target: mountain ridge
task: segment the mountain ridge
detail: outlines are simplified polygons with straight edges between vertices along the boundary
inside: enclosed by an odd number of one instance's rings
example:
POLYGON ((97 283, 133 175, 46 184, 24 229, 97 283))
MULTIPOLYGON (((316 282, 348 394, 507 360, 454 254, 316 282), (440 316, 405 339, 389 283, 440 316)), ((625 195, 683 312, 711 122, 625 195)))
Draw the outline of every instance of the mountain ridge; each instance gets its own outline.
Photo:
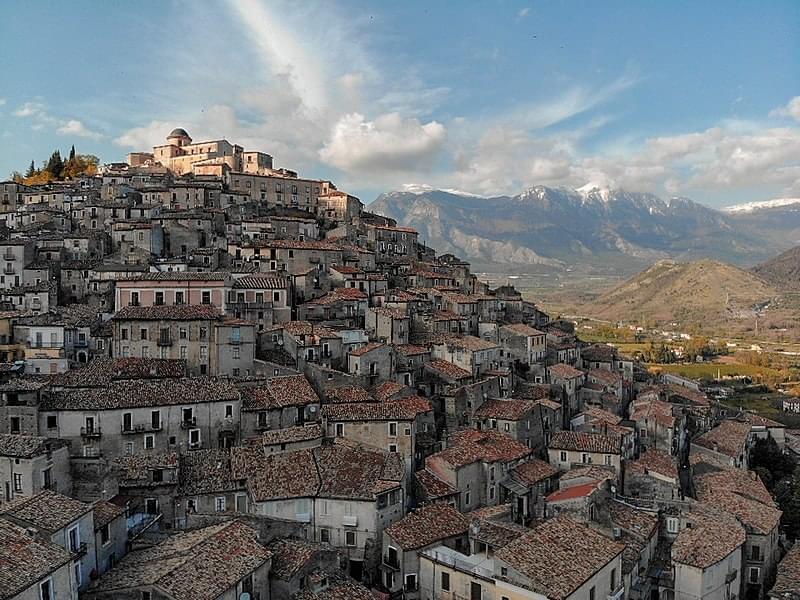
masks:
POLYGON ((748 218, 728 214, 682 197, 663 199, 654 194, 606 188, 592 185, 575 190, 536 185, 516 195, 483 197, 451 190, 438 190, 423 186, 381 194, 368 208, 417 229, 422 239, 444 252, 451 252, 484 267, 514 266, 521 269, 542 267, 560 269, 585 263, 591 267, 620 268, 625 272, 634 272, 660 259, 691 260, 707 257, 748 266, 767 259, 786 247, 779 236, 765 236, 748 224, 748 218))

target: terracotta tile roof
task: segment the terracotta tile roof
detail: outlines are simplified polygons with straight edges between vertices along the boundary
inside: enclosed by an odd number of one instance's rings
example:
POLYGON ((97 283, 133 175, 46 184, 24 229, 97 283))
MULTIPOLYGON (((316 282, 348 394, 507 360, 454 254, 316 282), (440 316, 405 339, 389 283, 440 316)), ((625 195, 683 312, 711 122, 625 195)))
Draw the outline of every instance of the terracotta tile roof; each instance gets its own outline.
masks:
POLYGON ((666 427, 675 427, 676 418, 673 415, 673 404, 659 400, 647 400, 643 401, 637 400, 633 402, 630 418, 634 421, 641 422, 647 419, 653 419, 658 423, 666 427))
POLYGON ((424 367, 426 370, 430 370, 448 379, 459 380, 467 379, 472 377, 472 374, 468 371, 454 364, 444 360, 436 359, 425 363, 424 367))
POLYGON ((249 411, 271 410, 294 406, 306 406, 310 404, 319 404, 320 399, 303 374, 271 377, 261 387, 248 385, 241 388, 242 400, 242 410, 249 411))
POLYGON ((616 348, 605 344, 595 344, 581 349, 581 357, 584 361, 591 362, 612 362, 617 354, 616 348))
POLYGON ((769 535, 771 531, 777 528, 783 513, 771 504, 767 505, 737 493, 727 490, 705 488, 702 492, 698 491, 697 496, 700 501, 707 503, 736 517, 748 530, 761 535, 769 535))
POLYGON ((389 317, 393 319, 410 319, 409 315, 406 314, 404 310, 398 308, 382 307, 373 307, 368 309, 378 315, 389 317))
POLYGON ((72 555, 65 549, 49 541, 30 535, 25 529, 0 518, 0 598, 7 599, 16 598, 20 594, 61 567, 72 562, 72 555))
POLYGON ((39 436, 15 434, 0 434, 0 456, 15 458, 31 458, 45 454, 53 448, 66 445, 66 442, 39 436))
POLYGON ((319 591, 314 591, 309 587, 296 593, 291 600, 376 600, 373 592, 340 571, 332 572, 324 572, 316 571, 307 578, 312 582, 325 580, 328 585, 319 587, 319 591))
POLYGON ((375 386, 371 389, 371 393, 375 400, 382 402, 388 400, 393 396, 409 388, 397 382, 391 381, 385 381, 375 386))
POLYGON ((796 544, 784 557, 778 565, 776 579, 773 587, 770 593, 770 597, 778 596, 791 600, 795 600, 800 594, 800 545, 796 544))
POLYGON ((303 540, 285 538, 274 541, 268 547, 273 556, 270 571, 270 577, 275 577, 284 581, 289 581, 314 559, 321 549, 320 545, 303 540))
POLYGON ((322 427, 318 424, 311 424, 313 425, 300 426, 274 430, 265 431, 259 439, 258 437, 258 442, 263 446, 267 446, 287 443, 294 443, 304 441, 309 441, 317 439, 321 440, 323 436, 322 427))
POLYGON ((325 401, 331 403, 375 402, 375 401, 370 395, 368 391, 362 387, 358 386, 342 386, 325 390, 325 401))
POLYGON ((560 363, 547 368, 551 378, 570 379, 582 377, 584 376, 584 372, 564 363, 560 363))
POLYGON ((641 453, 639 458, 626 464, 626 472, 636 473, 645 475, 652 472, 678 481, 678 471, 675 458, 663 450, 653 448, 641 453))
POLYGON ((178 494, 184 496, 225 492, 244 489, 233 477, 230 452, 223 449, 202 449, 185 453, 179 457, 179 483, 178 494))
POLYGON ((501 327, 501 329, 517 334, 525 336, 542 336, 546 334, 524 323, 514 323, 516 324, 505 325, 501 327))
POLYGON ((125 508, 104 500, 99 500, 93 504, 94 518, 94 526, 95 532, 116 519, 124 516, 126 512, 125 508))
POLYGON ((380 348, 387 347, 387 345, 381 342, 370 342, 370 343, 350 351, 349 354, 351 356, 359 357, 371 352, 380 348))
POLYGON ((91 505, 49 490, 44 490, 33 496, 17 499, 0 506, 0 514, 20 520, 38 529, 54 532, 72 523, 93 509, 91 505))
POLYGON ((411 550, 417 550, 453 537, 467 535, 470 520, 448 504, 438 503, 424 506, 408 514, 402 519, 392 524, 384 530, 400 548, 406 551, 411 550))
POLYGON ((593 406, 585 409, 582 414, 589 418, 588 420, 614 425, 618 425, 622 420, 623 418, 609 411, 593 406))
POLYGON ((430 353, 430 349, 424 346, 412 344, 399 344, 394 346, 395 350, 400 354, 405 356, 409 356, 420 355, 430 353))
POLYGON ((282 327, 285 332, 295 337, 304 336, 317 336, 323 338, 334 338, 338 337, 337 333, 333 330, 327 327, 306 321, 291 321, 286 323, 282 327))
POLYGON ((785 428, 787 425, 757 414, 745 412, 743 416, 747 422, 754 426, 762 426, 768 428, 785 428))
POLYGON ((478 409, 474 411, 474 417, 480 419, 492 418, 515 421, 522 419, 529 415, 535 408, 536 402, 532 400, 502 399, 487 399, 478 409))
POLYGON ((751 428, 751 424, 730 420, 725 420, 716 427, 696 438, 692 440, 692 443, 709 449, 714 450, 733 458, 737 458, 743 453, 750 434, 751 428))
POLYGON ((658 516, 650 512, 638 509, 618 501, 612 500, 607 503, 607 509, 612 523, 624 531, 644 539, 648 539, 657 534, 659 521, 658 516))
POLYGON ((254 241, 250 244, 243 245, 243 247, 247 246, 272 248, 295 249, 306 250, 337 251, 341 252, 341 248, 335 244, 329 242, 314 240, 309 240, 277 239, 275 240, 258 240, 254 241))
POLYGON ((115 313, 112 319, 117 321, 126 320, 215 320, 221 317, 222 313, 214 305, 163 305, 159 306, 125 306, 115 313))
MULTIPOLYGON (((728 466, 719 465, 712 463, 700 464, 696 461, 692 461, 693 480, 697 493, 707 493, 717 490, 724 490, 734 492, 745 496, 769 506, 774 506, 774 500, 761 479, 755 472, 728 466)), ((701 456, 701 462, 706 458, 701 456)))
POLYGON ((512 472, 518 480, 528 485, 533 485, 539 482, 553 477, 558 474, 558 470, 547 462, 537 458, 533 458, 515 467, 512 472))
MULTIPOLYGON (((518 524, 493 518, 495 516, 483 510, 478 510, 467 514, 471 519, 470 538, 485 543, 495 551, 510 544, 531 530, 518 524)), ((494 507, 502 511, 502 517, 509 516, 506 514, 508 505, 501 505, 494 507)))
POLYGON ((460 492, 448 483, 442 480, 429 470, 424 469, 416 472, 415 477, 418 484, 422 489, 425 500, 430 501, 458 494, 460 492))
POLYGON ((310 300, 305 304, 318 305, 329 305, 345 301, 367 301, 369 297, 366 293, 356 288, 349 288, 339 287, 317 298, 310 300))
POLYGON ((616 479, 616 474, 613 468, 601 465, 588 465, 571 469, 562 475, 559 480, 559 485, 570 482, 576 479, 588 478, 597 481, 602 481, 608 479, 616 479))
POLYGON ((621 438, 616 435, 607 435, 595 433, 587 433, 568 431, 559 431, 554 434, 548 447, 553 449, 611 454, 619 454, 621 451, 621 438))
POLYGON ((603 369, 593 369, 588 371, 587 378, 595 379, 600 383, 606 386, 612 386, 617 384, 623 379, 619 374, 603 369))
POLYGON ((168 470, 176 470, 179 465, 179 455, 175 452, 167 453, 143 454, 128 455, 115 458, 113 462, 120 469, 119 486, 132 486, 137 487, 148 486, 152 484, 150 476, 152 471, 157 469, 168 470))
POLYGON ((331 422, 350 421, 413 421, 419 414, 430 413, 433 409, 429 400, 418 396, 411 396, 388 402, 366 402, 327 404, 321 407, 321 416, 331 422))
POLYGON ((710 406, 710 401, 705 393, 672 383, 671 385, 667 386, 668 394, 671 400, 675 397, 683 399, 700 406, 710 406))
POLYGON ((698 511, 689 514, 687 520, 691 523, 691 527, 682 529, 674 541, 671 550, 671 561, 704 569, 719 562, 738 549, 745 543, 745 530, 736 519, 723 513, 712 514, 708 512, 702 513, 698 511))
POLYGON ((493 431, 484 431, 466 430, 452 435, 449 441, 449 446, 443 450, 426 458, 426 464, 437 459, 445 462, 456 468, 477 462, 511 462, 530 456, 532 451, 524 445, 501 433, 493 431))
POLYGON ((237 401, 240 396, 235 386, 228 382, 207 377, 182 379, 138 380, 112 381, 104 387, 96 387, 83 389, 71 388, 51 392, 42 401, 39 408, 43 411, 56 410, 114 410, 114 409, 201 403, 223 401, 237 401))
POLYGON ((235 279, 232 288, 235 289, 284 289, 289 287, 288 280, 281 277, 266 276, 260 275, 249 275, 235 279))
POLYGON ((234 520, 191 531, 182 532, 168 538, 160 544, 146 549, 133 551, 123 558, 113 569, 91 584, 89 593, 109 593, 122 594, 124 590, 146 586, 155 588, 163 594, 176 600, 213 600, 232 588, 242 579, 259 568, 270 559, 271 553, 258 542, 256 531, 243 523, 234 520))
POLYGON ((597 572, 623 552, 624 546, 579 523, 564 516, 558 516, 544 522, 531 531, 495 553, 495 558, 506 563, 526 577, 534 584, 534 589, 543 593, 551 600, 562 600, 570 595, 597 572), (567 570, 563 565, 571 565, 567 570), (581 557, 576 562, 575 557, 581 557))
POLYGON ((265 456, 262 450, 257 448, 234 448, 231 459, 233 475, 236 479, 246 479, 246 484, 251 496, 255 502, 292 498, 315 497, 319 488, 319 482, 313 452, 307 449, 281 454, 272 454, 265 456))
POLYGON ((547 496, 546 501, 549 503, 554 503, 573 500, 579 498, 587 497, 594 493, 598 488, 599 482, 595 481, 592 481, 587 483, 581 484, 558 490, 547 496))
POLYGON ((125 358, 109 358, 99 357, 90 361, 84 366, 78 367, 52 377, 53 384, 74 387, 88 387, 105 385, 114 380, 133 379, 181 378, 186 376, 186 364, 185 360, 129 357, 125 358))
POLYGON ((169 272, 150 272, 139 275, 129 276, 122 279, 119 281, 217 281, 224 281, 231 277, 230 272, 213 272, 171 271, 169 272))

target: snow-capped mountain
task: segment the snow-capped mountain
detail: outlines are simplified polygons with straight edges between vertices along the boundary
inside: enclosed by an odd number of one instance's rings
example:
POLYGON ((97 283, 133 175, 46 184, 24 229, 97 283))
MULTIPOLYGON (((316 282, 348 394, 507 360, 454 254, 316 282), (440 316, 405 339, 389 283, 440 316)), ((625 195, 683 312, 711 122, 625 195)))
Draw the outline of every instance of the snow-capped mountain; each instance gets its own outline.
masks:
POLYGON ((522 269, 528 266, 564 267, 578 263, 610 268, 620 265, 633 269, 660 259, 672 258, 689 259, 707 257, 751 265, 791 245, 790 239, 780 248, 732 214, 715 210, 686 198, 662 199, 652 194, 625 191, 591 183, 576 190, 536 186, 513 196, 483 197, 451 190, 440 190, 419 186, 407 190, 384 193, 369 206, 369 210, 392 218, 419 231, 422 239, 442 252, 452 252, 479 264, 512 265, 522 269))
POLYGON ((757 201, 729 206, 722 209, 726 213, 748 213, 761 210, 768 209, 790 207, 795 207, 800 209, 800 198, 780 198, 764 201, 757 201))

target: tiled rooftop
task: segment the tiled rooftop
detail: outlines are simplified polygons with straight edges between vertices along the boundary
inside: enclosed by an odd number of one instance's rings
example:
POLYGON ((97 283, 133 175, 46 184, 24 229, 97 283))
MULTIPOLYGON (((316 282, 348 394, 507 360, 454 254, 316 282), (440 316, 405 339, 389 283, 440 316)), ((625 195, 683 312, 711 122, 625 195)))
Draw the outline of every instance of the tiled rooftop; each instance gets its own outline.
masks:
POLYGON ((239 521, 229 521, 199 529, 182 532, 168 538, 158 545, 129 553, 110 571, 91 584, 89 592, 125 594, 125 590, 151 587, 176 600, 213 600, 232 588, 243 578, 253 572, 270 559, 272 553, 258 542, 256 531, 239 521))
POLYGON ((743 454, 751 429, 751 424, 730 420, 725 420, 716 427, 696 438, 692 440, 692 443, 721 453, 733 458, 737 458, 743 454))
POLYGON ((678 481, 678 471, 675 458, 668 453, 661 449, 651 448, 646 451, 641 453, 638 459, 631 461, 626 464, 626 472, 637 473, 642 474, 655 473, 678 481))
POLYGON ((564 600, 602 568, 622 553, 624 546, 583 525, 564 516, 558 516, 544 522, 528 533, 496 552, 495 558, 506 563, 532 581, 535 590, 545 594, 550 600, 564 600))
POLYGON ((38 529, 50 532, 55 532, 72 523, 92 510, 92 506, 80 501, 49 490, 44 490, 33 496, 20 498, 0 506, 0 514, 23 522, 38 529))
POLYGON ((472 373, 448 361, 436 359, 429 362, 425 363, 424 367, 448 379, 461 380, 471 378, 472 373))
POLYGON ((547 368, 551 376, 561 379, 572 379, 579 378, 584 376, 584 372, 564 363, 560 363, 547 368))
POLYGON ((72 562, 72 556, 69 552, 53 543, 30 535, 26 529, 0 518, 0 598, 5 599, 17 598, 23 592, 61 567, 72 562))
POLYGON ((585 433, 570 431, 555 432, 548 447, 554 449, 595 453, 617 454, 621 452, 621 438, 616 435, 608 435, 596 433, 585 433))
POLYGON ((425 468, 414 473, 417 484, 421 487, 425 501, 430 501, 458 494, 458 490, 438 477, 433 473, 425 468))
POLYGON ((320 400, 316 393, 304 375, 290 375, 270 378, 260 386, 252 386, 248 385, 241 388, 243 403, 243 410, 248 411, 271 410, 295 406, 306 406, 312 404, 319 404, 320 400))
POLYGON ((0 456, 14 458, 30 458, 45 454, 52 448, 67 445, 62 441, 38 436, 14 434, 0 434, 0 456))
POLYGON ((532 400, 504 399, 487 399, 478 409, 474 411, 474 417, 478 419, 483 419, 492 418, 506 420, 515 421, 525 418, 530 415, 535 408, 536 402, 532 400))
POLYGON ((429 545, 457 536, 466 536, 469 525, 469 519, 448 504, 438 503, 424 506, 408 514, 402 519, 387 527, 385 531, 399 547, 405 551, 412 550, 417 550, 429 545))
POLYGON ((529 456, 532 451, 526 446, 499 432, 491 431, 465 430, 452 435, 445 449, 427 458, 427 462, 437 459, 445 462, 456 468, 477 462, 512 462, 529 456))
POLYGON ((311 562, 320 550, 322 546, 308 541, 284 538, 272 542, 268 547, 273 556, 270 571, 270 577, 275 577, 285 581, 289 581, 311 562))
POLYGON ((776 579, 773 587, 770 593, 770 597, 779 597, 788 600, 796 600, 800 595, 800 545, 797 544, 786 554, 778 565, 776 579))
POLYGON ((691 526, 681 530, 673 543, 671 551, 672 561, 703 569, 719 562, 742 546, 745 541, 745 531, 735 518, 720 512, 713 514, 709 511, 702 512, 697 511, 690 514, 687 519, 691 526))

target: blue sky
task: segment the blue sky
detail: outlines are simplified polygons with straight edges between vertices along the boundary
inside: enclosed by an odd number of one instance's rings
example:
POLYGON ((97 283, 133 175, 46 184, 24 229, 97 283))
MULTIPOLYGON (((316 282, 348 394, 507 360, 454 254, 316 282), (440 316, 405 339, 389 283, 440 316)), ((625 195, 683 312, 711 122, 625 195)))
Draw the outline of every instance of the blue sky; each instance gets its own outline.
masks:
POLYGON ((46 158, 55 147, 97 154, 104 161, 122 160, 128 151, 149 149, 176 126, 184 126, 196 140, 219 137, 273 154, 276 165, 297 169, 302 175, 329 178, 369 203, 380 192, 412 185, 451 188, 485 195, 515 193, 536 184, 579 187, 586 183, 688 197, 714 206, 800 194, 800 1, 768 2, 566 2, 265 2, 254 0, 158 2, 143 0, 136 3, 14 3, 6 7, 0 31, 0 177, 46 158))

